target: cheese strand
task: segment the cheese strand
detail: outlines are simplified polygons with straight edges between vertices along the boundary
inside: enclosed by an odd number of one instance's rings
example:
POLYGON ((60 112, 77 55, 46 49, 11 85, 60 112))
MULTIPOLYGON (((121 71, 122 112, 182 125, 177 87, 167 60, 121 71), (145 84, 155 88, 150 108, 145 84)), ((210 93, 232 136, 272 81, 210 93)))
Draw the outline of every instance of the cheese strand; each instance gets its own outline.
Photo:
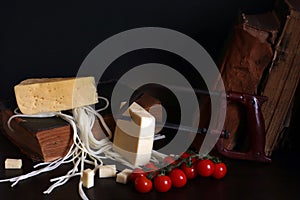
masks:
MULTIPOLYGON (((38 175, 42 173, 51 171, 66 163, 73 162, 73 168, 66 173, 65 175, 51 179, 50 182, 54 182, 48 189, 44 191, 44 194, 49 194, 56 188, 66 183, 71 178, 77 176, 82 176, 85 167, 85 163, 94 165, 94 171, 98 170, 99 166, 103 165, 103 159, 110 159, 120 163, 130 168, 135 168, 132 164, 127 161, 119 154, 112 150, 112 143, 110 140, 112 137, 112 133, 99 112, 105 110, 109 105, 109 101, 104 97, 98 97, 106 102, 106 106, 100 109, 96 110, 89 106, 80 107, 72 109, 72 116, 60 112, 37 114, 39 115, 25 115, 18 113, 15 109, 15 115, 10 117, 7 123, 10 130, 14 131, 11 125, 12 118, 21 117, 52 117, 56 116, 61 118, 69 123, 73 130, 73 142, 67 154, 63 157, 51 162, 45 162, 35 165, 34 168, 43 167, 26 174, 11 178, 0 180, 0 182, 14 182, 11 186, 15 186, 20 181, 38 175), (96 118, 97 117, 104 128, 108 136, 100 140, 96 139, 92 131, 93 126, 95 122, 96 118)), ((158 162, 163 159, 166 155, 153 150, 152 153, 151 161, 158 162)), ((88 198, 84 192, 82 185, 83 185, 81 178, 78 185, 79 194, 82 199, 88 200, 88 198)))

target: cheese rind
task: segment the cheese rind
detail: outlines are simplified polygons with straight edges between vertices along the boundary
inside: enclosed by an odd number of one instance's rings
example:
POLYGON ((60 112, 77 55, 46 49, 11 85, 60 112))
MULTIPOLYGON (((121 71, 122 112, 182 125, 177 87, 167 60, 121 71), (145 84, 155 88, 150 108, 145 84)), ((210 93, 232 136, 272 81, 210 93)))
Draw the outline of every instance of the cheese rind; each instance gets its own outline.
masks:
POLYGON ((15 94, 17 103, 20 110, 23 114, 35 114, 40 113, 61 111, 94 104, 98 102, 98 96, 96 88, 95 81, 93 77, 77 77, 75 78, 52 78, 30 79, 25 80, 20 83, 14 87, 15 94))
POLYGON ((85 169, 83 172, 81 179, 83 186, 87 188, 90 188, 94 186, 94 174, 95 176, 94 170, 92 170, 88 168, 89 169, 85 169))
POLYGON ((6 159, 5 162, 5 169, 21 169, 22 167, 22 160, 20 159, 6 159))

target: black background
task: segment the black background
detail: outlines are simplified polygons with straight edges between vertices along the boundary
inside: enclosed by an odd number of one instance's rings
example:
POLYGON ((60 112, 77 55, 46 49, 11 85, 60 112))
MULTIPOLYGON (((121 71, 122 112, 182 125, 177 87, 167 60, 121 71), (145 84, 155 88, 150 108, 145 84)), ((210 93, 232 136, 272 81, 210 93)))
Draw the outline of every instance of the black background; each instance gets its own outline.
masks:
MULTIPOLYGON (((173 29, 181 32, 191 37, 200 43, 208 52, 216 62, 220 56, 226 39, 234 22, 237 18, 239 12, 254 13, 266 12, 272 9, 274 0, 173 0, 169 1, 159 0, 146 1, 142 0, 98 1, 45 1, 14 1, 0 1, 0 99, 13 97, 13 86, 26 78, 39 77, 51 77, 74 76, 84 59, 92 49, 104 40, 122 31, 139 27, 155 26, 173 29)), ((135 192, 133 188, 129 189, 127 185, 117 185, 114 180, 97 180, 97 186, 87 191, 88 196, 94 199, 100 198, 107 199, 116 196, 123 199, 163 199, 191 199, 198 195, 200 198, 223 199, 295 199, 298 191, 299 169, 299 163, 294 161, 296 155, 291 157, 282 157, 278 161, 275 156, 273 165, 265 165, 258 163, 228 160, 229 173, 226 179, 222 181, 216 181, 209 179, 198 179, 189 182, 185 190, 177 190, 164 194, 153 192, 147 195, 142 195, 135 192)), ((79 199, 77 188, 78 179, 73 179, 67 184, 48 195, 41 194, 50 184, 48 179, 65 174, 61 172, 68 169, 63 168, 61 171, 56 171, 27 180, 14 188, 10 188, 10 183, 1 184, 0 191, 1 197, 13 199, 79 199)), ((144 61, 149 61, 156 56, 151 52, 149 57, 140 52, 114 63, 115 72, 121 71, 125 65, 130 65, 138 59, 142 60, 147 57, 144 61)), ((0 137, 1 161, 6 156, 20 155, 19 151, 1 135, 0 137)), ((296 148, 299 137, 298 131, 299 123, 294 116, 291 143, 296 148)), ((32 166, 31 162, 24 157, 24 172, 29 172, 32 166)), ((14 176, 11 174, 4 174, 2 169, 1 175, 14 176)), ((4 163, 0 163, 1 170, 4 163)), ((298 105, 296 110, 300 110, 298 105)))
MULTIPOLYGON (((230 29, 237 18, 239 12, 254 13, 266 12, 272 9, 273 0, 191 0, 187 1, 179 0, 166 1, 156 0, 149 1, 133 0, 122 1, 61 1, 57 2, 51 1, 47 2, 41 1, 32 2, 26 1, 12 1, 2 2, 0 6, 0 18, 1 22, 0 33, 0 98, 13 97, 13 86, 26 78, 41 77, 52 77, 75 76, 79 67, 84 59, 92 49, 104 40, 120 32, 134 28, 151 26, 169 28, 179 31, 191 37, 197 41, 205 48, 216 62, 219 57, 225 40, 229 33, 230 29)), ((134 58, 124 59, 123 63, 117 63, 113 69, 117 72, 127 63, 133 62, 134 58)))
MULTIPOLYGON (((276 0, 174 0, 170 1, 157 0, 147 1, 143 0, 83 1, 11 1, 0 1, 0 99, 14 99, 13 87, 21 81, 27 78, 42 77, 56 77, 75 76, 82 62, 92 49, 106 39, 120 32, 139 27, 162 27, 172 29, 186 34, 201 44, 208 52, 218 65, 223 50, 226 49, 225 42, 229 35, 230 31, 237 19, 241 11, 250 14, 267 12, 272 10, 276 0)), ((184 66, 185 73, 193 79, 194 74, 190 65, 189 69, 179 56, 170 56, 160 51, 148 51, 140 50, 128 54, 115 61, 110 68, 110 72, 106 78, 117 78, 129 68, 140 64, 152 62, 160 62, 169 66, 177 68, 184 66)), ((299 139, 297 116, 299 116, 299 104, 294 107, 294 114, 291 128, 287 142, 292 145, 288 149, 299 150, 297 143, 299 139)), ((299 100, 299 88, 295 102, 299 100)))

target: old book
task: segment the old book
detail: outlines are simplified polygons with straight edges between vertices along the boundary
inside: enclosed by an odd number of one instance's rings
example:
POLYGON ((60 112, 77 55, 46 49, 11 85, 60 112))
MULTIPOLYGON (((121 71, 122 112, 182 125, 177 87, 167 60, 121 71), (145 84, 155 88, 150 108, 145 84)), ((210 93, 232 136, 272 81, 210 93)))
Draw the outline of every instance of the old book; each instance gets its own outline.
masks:
POLYGON ((300 0, 279 0, 276 5, 276 12, 279 17, 281 25, 281 34, 276 44, 275 49, 274 57, 266 79, 264 81, 262 85, 262 94, 269 97, 267 102, 263 105, 262 109, 265 120, 266 130, 267 132, 266 145, 265 149, 267 154, 270 155, 276 146, 282 132, 294 94, 298 84, 300 75, 300 0))
MULTIPOLYGON (((242 13, 239 20, 234 27, 231 36, 228 41, 226 46, 225 53, 221 60, 220 71, 226 91, 232 91, 256 95, 262 77, 265 70, 269 65, 273 57, 273 51, 272 47, 277 36, 279 25, 278 19, 272 11, 267 13, 250 15, 242 13)), ((230 131, 230 136, 228 140, 224 140, 223 146, 231 150, 236 147, 237 144, 241 145, 241 137, 245 139, 246 127, 243 125, 247 124, 245 120, 245 112, 241 106, 232 102, 228 102, 227 106, 227 110, 224 128, 225 129, 230 131)))
MULTIPOLYGON (((48 162, 63 157, 68 151, 73 142, 73 131, 69 123, 58 117, 40 118, 24 118, 20 117, 12 119, 11 125, 14 131, 10 130, 7 124, 8 119, 13 115, 12 110, 16 107, 9 102, 0 101, 0 128, 2 133, 26 155, 35 161, 43 161, 48 162)), ((160 123, 162 119, 162 107, 159 100, 145 93, 144 93, 135 101, 138 103, 148 111, 154 115, 160 123)), ((92 128, 93 133, 95 138, 99 140, 104 138, 107 135, 102 125, 99 120, 96 120, 92 128)), ((112 114, 105 114, 103 118, 110 130, 114 132, 116 124, 112 114)), ((157 128, 157 133, 161 128, 157 128)), ((100 105, 97 104, 96 107, 100 105)))
MULTIPOLYGON (((7 106, 7 104, 0 101, 0 128, 2 133, 15 145, 26 155, 30 158, 35 161, 42 161, 49 162, 57 159, 62 157, 66 154, 73 143, 73 130, 69 123, 58 117, 40 118, 21 118, 23 117, 14 118, 11 122, 11 126, 13 129, 13 131, 10 130, 7 124, 9 118, 13 115, 11 106, 7 106)), ((100 140, 106 137, 107 135, 99 120, 95 120, 95 122, 92 128, 92 132, 96 140, 100 140)), ((106 115, 103 118, 110 130, 114 130, 115 126, 115 122, 111 116, 106 115)))
POLYGON ((11 126, 14 130, 10 130, 7 124, 8 119, 13 115, 12 109, 3 102, 0 102, 0 124, 1 132, 26 155, 30 158, 35 161, 43 161, 47 162, 55 160, 64 156, 68 151, 70 147, 73 142, 73 138, 72 129, 68 123, 61 119, 57 117, 42 118, 14 118, 11 122, 11 126))

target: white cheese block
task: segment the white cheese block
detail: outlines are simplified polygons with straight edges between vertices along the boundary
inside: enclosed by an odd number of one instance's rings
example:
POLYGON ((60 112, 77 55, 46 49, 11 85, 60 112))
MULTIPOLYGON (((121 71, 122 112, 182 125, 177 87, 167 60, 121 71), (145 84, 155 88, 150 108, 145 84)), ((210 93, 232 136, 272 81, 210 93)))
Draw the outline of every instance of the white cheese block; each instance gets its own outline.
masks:
POLYGON ((151 152, 153 146, 154 134, 154 129, 152 129, 152 135, 149 137, 136 137, 129 135, 131 134, 126 134, 129 132, 125 132, 118 126, 119 124, 118 122, 115 131, 114 140, 113 144, 118 147, 125 150, 130 152, 143 154, 147 154, 151 152))
POLYGON ((153 126, 154 124, 155 126, 155 118, 151 114, 138 104, 134 102, 130 105, 129 110, 129 112, 132 119, 136 124, 142 128, 148 128, 153 126))
POLYGON ((104 166, 99 166, 99 178, 104 178, 115 177, 117 173, 116 166, 117 165, 102 165, 104 166))
POLYGON ((151 157, 151 150, 150 153, 136 153, 125 150, 113 144, 113 147, 114 151, 118 152, 122 157, 134 166, 137 167, 137 166, 141 166, 146 164, 150 161, 151 157))
POLYGON ((21 169, 22 167, 22 160, 20 159, 6 159, 5 162, 5 169, 21 169))
MULTIPOLYGON (((161 131, 163 127, 162 125, 163 123, 163 115, 166 116, 166 112, 162 105, 160 104, 156 104, 152 106, 151 106, 148 111, 155 119, 156 123, 160 123, 160 126, 155 126, 155 134, 161 131)), ((129 111, 129 109, 122 114, 125 116, 130 116, 129 111)), ((120 104, 120 109, 128 102, 123 101, 120 104)))
POLYGON ((118 183, 127 184, 129 182, 131 173, 132 173, 132 170, 128 169, 124 169, 124 170, 117 174, 116 181, 118 183))
POLYGON ((124 132, 131 136, 136 137, 152 137, 154 136, 155 124, 155 118, 146 110, 138 104, 134 102, 129 106, 129 108, 124 112, 123 116, 130 116, 131 120, 124 119, 126 120, 121 119, 117 120, 116 125, 124 132))
POLYGON ((92 170, 88 168, 89 169, 85 169, 83 172, 81 179, 83 186, 87 188, 90 188, 94 186, 94 174, 95 176, 94 170, 92 170))
POLYGON ((17 103, 20 110, 23 114, 33 114, 49 112, 61 111, 94 104, 98 102, 98 96, 96 88, 95 81, 93 77, 78 77, 76 78, 52 78, 30 79, 25 80, 20 83, 14 87, 15 94, 17 103))
POLYGON ((153 146, 154 135, 155 127, 155 119, 152 115, 139 105, 133 102, 125 113, 125 115, 129 114, 132 120, 125 120, 121 119, 117 120, 116 126, 113 143, 113 149, 121 155, 123 156, 123 158, 135 166, 142 165, 146 164, 150 159, 153 146))

